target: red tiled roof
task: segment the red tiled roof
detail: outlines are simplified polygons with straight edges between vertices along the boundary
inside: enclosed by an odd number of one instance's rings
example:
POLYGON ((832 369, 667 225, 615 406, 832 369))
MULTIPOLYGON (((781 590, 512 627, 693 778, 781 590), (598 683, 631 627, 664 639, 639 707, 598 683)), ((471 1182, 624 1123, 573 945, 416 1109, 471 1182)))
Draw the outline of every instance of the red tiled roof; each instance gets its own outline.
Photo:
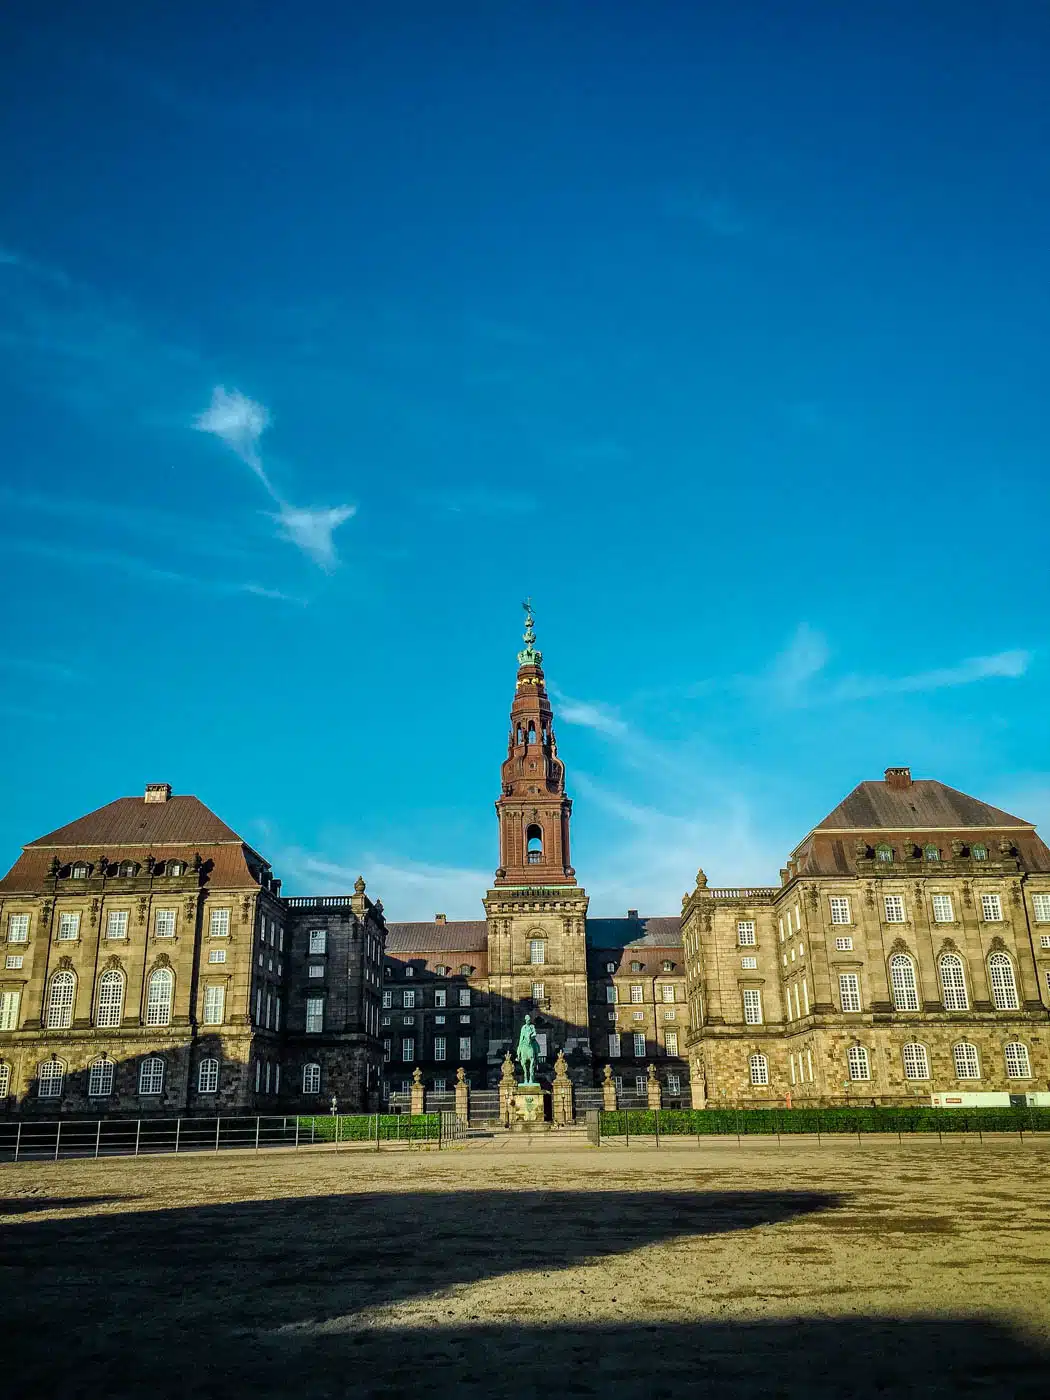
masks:
POLYGON ((448 951, 443 954, 420 953, 416 950, 403 951, 391 953, 388 947, 386 952, 394 962, 404 964, 411 963, 420 972, 438 975, 460 975, 460 966, 470 966, 472 976, 486 976, 488 971, 487 956, 487 949, 457 949, 448 951), (450 973, 438 973, 439 968, 450 968, 450 973))
POLYGON ((448 951, 475 952, 487 950, 487 924, 485 920, 464 921, 395 923, 387 923, 386 950, 389 954, 444 952, 448 951))

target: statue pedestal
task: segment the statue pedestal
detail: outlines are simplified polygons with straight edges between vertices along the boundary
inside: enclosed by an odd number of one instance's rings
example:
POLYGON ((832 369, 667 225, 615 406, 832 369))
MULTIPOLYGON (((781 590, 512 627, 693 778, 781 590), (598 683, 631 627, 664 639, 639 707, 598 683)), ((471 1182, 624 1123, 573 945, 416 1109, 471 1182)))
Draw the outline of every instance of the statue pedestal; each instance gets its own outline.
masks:
POLYGON ((519 1085, 513 1095, 511 1101, 511 1128, 527 1128, 543 1125, 545 1118, 545 1093, 541 1085, 519 1085))

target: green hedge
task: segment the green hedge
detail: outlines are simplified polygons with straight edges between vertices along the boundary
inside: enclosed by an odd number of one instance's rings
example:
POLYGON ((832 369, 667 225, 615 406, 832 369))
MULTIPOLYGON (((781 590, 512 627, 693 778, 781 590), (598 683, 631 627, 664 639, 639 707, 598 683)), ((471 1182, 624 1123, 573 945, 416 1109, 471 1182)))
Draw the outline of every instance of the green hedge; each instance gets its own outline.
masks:
POLYGON ((601 1136, 648 1135, 744 1135, 795 1134, 1050 1131, 1050 1109, 1025 1107, 940 1109, 929 1107, 907 1108, 870 1108, 780 1109, 631 1110, 603 1111, 600 1115, 601 1136))
POLYGON ((377 1131, 380 1141, 413 1140, 437 1141, 440 1136, 440 1114, 431 1113, 418 1115, 403 1114, 367 1115, 321 1115, 299 1118, 299 1142, 351 1142, 376 1141, 377 1131))

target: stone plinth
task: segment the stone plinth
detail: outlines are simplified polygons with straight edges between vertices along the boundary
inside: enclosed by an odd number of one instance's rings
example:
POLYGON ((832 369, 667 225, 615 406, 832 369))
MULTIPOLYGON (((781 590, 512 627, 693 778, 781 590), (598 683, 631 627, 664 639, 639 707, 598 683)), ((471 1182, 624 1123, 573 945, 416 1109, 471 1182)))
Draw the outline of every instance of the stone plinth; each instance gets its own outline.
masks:
POLYGON ((615 1111, 617 1107, 616 1087, 610 1066, 606 1064, 602 1083, 603 1107, 605 1111, 615 1111))
POLYGON ((458 1070, 455 1086, 455 1094, 456 1116, 460 1122, 465 1123, 469 1122, 469 1088, 462 1065, 458 1070))
POLYGON ((650 1110, 659 1110, 661 1106, 661 1085, 656 1073, 654 1065, 650 1064, 647 1068, 647 1105, 650 1110))
POLYGON ((559 1051, 555 1065, 555 1076, 552 1088, 552 1117, 555 1124, 564 1126, 574 1122, 573 1088, 567 1072, 567 1064, 563 1052, 559 1051))
POLYGON ((503 1127, 510 1127, 512 1120, 512 1100, 517 1088, 514 1076, 513 1065, 509 1052, 504 1057, 499 1085, 499 1102, 500 1122, 503 1127))
POLYGON ((418 1115, 424 1113, 424 1088, 421 1070, 417 1067, 413 1073, 410 1095, 410 1110, 413 1115, 418 1115))
POLYGON ((514 1093, 511 1104, 512 1112, 511 1127, 527 1127, 540 1126, 544 1123, 545 1093, 540 1085, 519 1085, 514 1093))

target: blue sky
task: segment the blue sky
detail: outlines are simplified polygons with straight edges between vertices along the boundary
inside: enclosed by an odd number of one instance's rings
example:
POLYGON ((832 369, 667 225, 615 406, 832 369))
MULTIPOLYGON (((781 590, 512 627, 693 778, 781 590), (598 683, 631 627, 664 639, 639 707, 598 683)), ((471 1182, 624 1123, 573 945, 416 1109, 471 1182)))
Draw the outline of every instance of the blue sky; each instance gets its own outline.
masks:
POLYGON ((574 806, 574 860, 596 913, 674 912, 700 863, 715 883, 774 883, 788 849, 857 782, 902 762, 1050 826, 1047 329, 1050 324, 1050 15, 1031 3, 553 3, 183 4, 21 5, 3 19, 0 244, 0 726, 0 864, 26 840, 151 780, 197 794, 271 858, 290 892, 346 888, 360 869, 393 918, 476 915, 496 861, 494 813, 525 593, 532 593, 574 806))

